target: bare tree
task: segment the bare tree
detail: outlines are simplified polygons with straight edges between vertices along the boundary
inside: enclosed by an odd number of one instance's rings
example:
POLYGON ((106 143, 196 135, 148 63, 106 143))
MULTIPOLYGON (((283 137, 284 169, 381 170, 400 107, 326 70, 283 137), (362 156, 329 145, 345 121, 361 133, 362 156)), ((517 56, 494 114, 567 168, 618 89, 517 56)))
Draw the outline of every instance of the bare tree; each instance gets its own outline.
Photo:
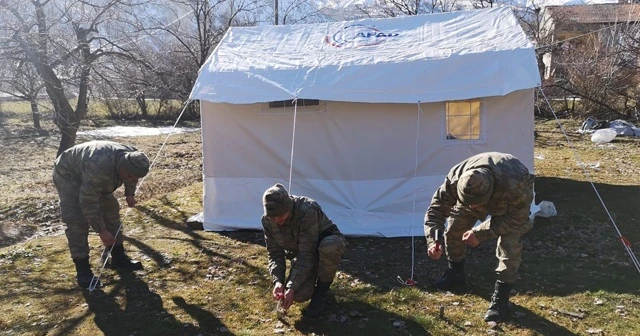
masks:
POLYGON ((0 8, 10 14, 6 20, 0 24, 0 28, 9 39, 0 41, 0 55, 10 59, 32 63, 43 82, 54 109, 54 121, 61 132, 61 137, 58 154, 75 144, 76 136, 81 121, 87 116, 91 75, 94 65, 104 57, 116 57, 133 58, 126 48, 121 48, 114 37, 126 36, 124 27, 128 25, 128 18, 135 7, 145 5, 148 1, 140 0, 61 0, 57 1, 45 0, 0 0, 0 8), (72 104, 70 90, 76 98, 75 108, 72 104))
POLYGON ((477 9, 480 8, 492 8, 497 4, 495 0, 473 0, 472 5, 473 7, 477 9))
POLYGON ((620 32, 614 29, 610 29, 585 36, 583 39, 566 42, 559 63, 566 73, 566 81, 555 84, 572 95, 580 97, 582 109, 577 116, 584 117, 589 115, 607 119, 625 117, 630 115, 630 101, 637 99, 640 80, 637 70, 637 56, 623 51, 618 43, 620 32))
POLYGON ((456 0, 378 0, 371 4, 358 4, 356 7, 360 13, 368 17, 391 17, 434 13, 445 12, 449 12, 464 9, 456 0))
POLYGON ((333 18, 323 13, 322 10, 315 6, 317 5, 314 1, 306 0, 290 0, 286 1, 280 1, 280 6, 282 14, 281 24, 286 24, 311 23, 318 22, 333 21, 333 18))
POLYGON ((21 61, 15 62, 4 62, 0 66, 4 69, 0 69, 0 91, 16 98, 30 102, 33 124, 34 128, 41 130, 40 119, 40 113, 38 99, 40 93, 44 87, 44 84, 41 80, 34 67, 29 63, 21 61))
POLYGON ((639 80, 638 45, 636 37, 640 35, 640 30, 634 21, 625 20, 617 21, 616 17, 629 18, 637 17, 632 11, 633 7, 609 7, 608 10, 622 11, 619 16, 602 15, 610 21, 596 22, 581 20, 581 7, 561 6, 545 7, 539 26, 546 29, 538 29, 539 35, 533 35, 536 41, 540 41, 537 46, 538 58, 542 53, 546 69, 542 77, 547 79, 543 87, 546 92, 554 92, 556 96, 580 100, 579 109, 574 110, 575 106, 571 105, 571 112, 578 117, 594 116, 598 118, 611 118, 630 117, 640 96, 638 88, 639 80))
MULTIPOLYGON (((136 61, 148 65, 148 70, 136 66, 125 66, 117 68, 109 65, 106 70, 111 71, 121 70, 120 80, 128 87, 132 87, 140 107, 144 106, 143 100, 147 98, 174 99, 186 101, 196 80, 199 70, 206 61, 209 55, 230 26, 249 26, 257 24, 260 19, 257 13, 264 12, 266 4, 258 0, 173 0, 156 6, 152 15, 137 14, 135 21, 139 23, 137 30, 142 33, 131 47, 135 49, 136 61)), ((197 115, 193 105, 191 114, 197 115)))
MULTIPOLYGON (((554 19, 540 7, 534 5, 530 7, 513 7, 513 11, 519 23, 536 48, 536 60, 537 58, 541 78, 549 77, 545 75, 545 55, 549 56, 562 46, 554 41, 554 19)), ((560 15, 556 15, 556 20, 560 19, 560 15)))

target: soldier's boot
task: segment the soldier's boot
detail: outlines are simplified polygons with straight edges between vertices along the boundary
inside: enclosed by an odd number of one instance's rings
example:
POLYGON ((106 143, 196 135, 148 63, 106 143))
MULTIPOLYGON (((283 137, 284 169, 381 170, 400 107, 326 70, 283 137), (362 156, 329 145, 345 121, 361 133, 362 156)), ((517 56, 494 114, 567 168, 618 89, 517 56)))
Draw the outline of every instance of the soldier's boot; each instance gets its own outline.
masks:
POLYGON ((461 285, 465 283, 466 279, 464 268, 464 260, 457 262, 448 261, 448 268, 440 279, 436 280, 432 285, 434 288, 442 290, 447 290, 457 285, 461 285))
POLYGON ((141 262, 130 259, 126 254, 122 243, 116 243, 111 251, 111 267, 116 269, 129 270, 142 270, 143 267, 141 262))
POLYGON ((92 280, 97 281, 96 288, 100 287, 101 285, 97 278, 94 280, 94 275, 91 269, 89 262, 89 257, 83 258, 72 258, 75 265, 77 275, 76 276, 77 282, 80 287, 84 289, 88 289, 90 287, 92 280))
POLYGON ((305 315, 309 317, 316 317, 320 315, 324 310, 327 303, 328 293, 331 283, 324 283, 318 282, 315 287, 312 296, 310 303, 305 311, 305 315))
POLYGON ((509 299, 510 293, 512 289, 512 284, 505 283, 500 281, 496 281, 495 285, 495 289, 491 299, 491 303, 489 308, 484 317, 485 322, 500 322, 504 320, 507 315, 509 304, 509 299))

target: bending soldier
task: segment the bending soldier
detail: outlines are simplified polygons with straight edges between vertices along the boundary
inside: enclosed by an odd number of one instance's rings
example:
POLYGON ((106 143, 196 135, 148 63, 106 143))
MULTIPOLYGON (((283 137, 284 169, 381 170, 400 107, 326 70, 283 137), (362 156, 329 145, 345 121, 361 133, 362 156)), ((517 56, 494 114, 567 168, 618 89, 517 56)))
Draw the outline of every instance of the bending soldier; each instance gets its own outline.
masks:
POLYGON ((264 214, 261 219, 263 228, 268 255, 269 271, 274 282, 273 297, 277 300, 282 300, 282 308, 286 310, 295 302, 302 302, 312 299, 304 314, 311 317, 319 315, 325 307, 329 288, 333 281, 346 245, 346 240, 337 227, 326 215, 318 204, 312 199, 301 196, 290 196, 284 186, 280 184, 276 184, 265 191, 263 196, 264 214), (285 278, 286 259, 291 260, 291 267, 288 277, 285 278))
POLYGON ((448 217, 448 226, 444 234, 445 248, 448 260, 448 269, 442 277, 432 285, 437 288, 444 290, 465 282, 464 261, 465 244, 474 247, 490 239, 498 238, 496 254, 498 260, 497 279, 490 306, 485 316, 487 322, 499 322, 505 318, 509 302, 509 296, 521 262, 521 236, 532 228, 533 223, 529 218, 531 204, 533 200, 533 184, 534 178, 520 161, 512 155, 494 152, 489 152, 473 156, 454 166, 447 175, 444 182, 434 194, 425 216, 425 233, 429 257, 436 260, 440 258, 443 251, 436 248, 436 230, 443 230, 448 217), (473 227, 478 220, 483 221, 479 226, 473 227), (485 221, 489 214, 491 219, 485 221))
POLYGON ((118 202, 112 193, 124 183, 126 200, 129 207, 136 205, 135 192, 138 179, 145 176, 149 169, 149 161, 146 155, 132 147, 108 141, 91 141, 66 149, 54 162, 53 180, 59 195, 62 220, 66 226, 66 234, 71 255, 76 268, 78 285, 83 288, 88 288, 94 276, 89 263, 89 248, 88 241, 89 225, 98 234, 104 246, 111 247, 111 267, 135 270, 142 269, 142 265, 138 262, 133 261, 125 254, 122 231, 118 232, 121 225, 118 202))

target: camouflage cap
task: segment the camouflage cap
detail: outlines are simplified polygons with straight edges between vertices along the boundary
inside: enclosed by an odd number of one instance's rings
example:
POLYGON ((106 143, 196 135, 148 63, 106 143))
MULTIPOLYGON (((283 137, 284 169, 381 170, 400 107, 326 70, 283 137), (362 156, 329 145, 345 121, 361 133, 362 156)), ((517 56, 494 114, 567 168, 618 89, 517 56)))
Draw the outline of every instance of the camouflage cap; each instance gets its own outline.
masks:
POLYGON ((129 173, 137 177, 142 177, 146 176, 149 171, 150 165, 148 157, 142 152, 135 151, 133 152, 126 153, 121 161, 121 167, 125 169, 129 173))
POLYGON ((263 203, 265 215, 268 217, 278 217, 283 215, 288 212, 292 210, 293 203, 286 189, 283 185, 278 183, 266 190, 263 196, 263 203))
POLYGON ((494 178, 492 172, 486 168, 477 168, 466 171, 462 174, 458 180, 457 185, 458 198, 463 205, 481 205, 485 203, 490 199, 493 192, 494 184, 494 178))

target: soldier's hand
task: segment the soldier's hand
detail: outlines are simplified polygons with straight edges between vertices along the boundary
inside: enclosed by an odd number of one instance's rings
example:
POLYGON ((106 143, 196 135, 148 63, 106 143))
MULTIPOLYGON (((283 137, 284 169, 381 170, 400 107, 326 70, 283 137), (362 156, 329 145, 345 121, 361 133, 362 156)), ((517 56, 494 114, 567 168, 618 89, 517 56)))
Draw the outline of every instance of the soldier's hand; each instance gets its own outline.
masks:
POLYGON ((113 235, 107 229, 103 229, 103 230, 99 232, 99 236, 104 246, 111 246, 115 244, 115 239, 113 235))
POLYGON ((276 282, 276 283, 273 290, 273 295, 274 299, 278 301, 283 300, 284 296, 284 287, 282 283, 278 282, 276 282))
POLYGON ((290 289, 287 289, 284 295, 284 299, 282 305, 281 305, 283 309, 288 310, 293 303, 294 294, 294 290, 292 288, 288 288, 290 289))
POLYGON ((441 257, 442 253, 442 248, 438 248, 439 247, 434 244, 433 246, 428 249, 428 255, 431 259, 436 260, 437 260, 441 257))
POLYGON ((475 234, 473 230, 467 230, 462 236, 462 241, 466 244, 472 247, 475 247, 479 245, 479 242, 475 235, 475 234))
POLYGON ((126 196, 126 200, 128 207, 134 207, 137 203, 135 196, 126 196))

